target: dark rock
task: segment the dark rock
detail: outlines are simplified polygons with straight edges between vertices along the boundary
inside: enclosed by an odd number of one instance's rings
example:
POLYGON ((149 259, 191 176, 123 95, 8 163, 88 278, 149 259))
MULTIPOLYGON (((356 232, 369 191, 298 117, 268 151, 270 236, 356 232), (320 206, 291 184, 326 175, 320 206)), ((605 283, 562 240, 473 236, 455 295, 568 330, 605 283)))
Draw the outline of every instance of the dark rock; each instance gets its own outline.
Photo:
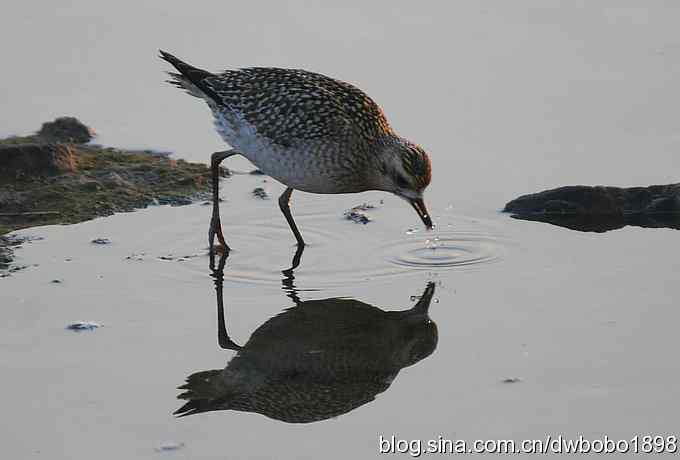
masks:
POLYGON ((0 145, 0 172, 3 173, 15 174, 20 173, 28 175, 58 174, 68 172, 74 172, 76 168, 76 162, 74 153, 71 147, 61 144, 42 144, 28 143, 30 144, 6 145, 0 145))
POLYGON ((94 131, 85 125, 77 119, 73 117, 60 117, 51 122, 44 123, 37 135, 46 140, 53 142, 64 142, 80 144, 88 142, 94 138, 94 131))
POLYGON ((253 196, 257 198, 264 199, 269 199, 269 196, 267 192, 261 187, 256 187, 252 192, 253 196))
POLYGON ((101 327, 101 325, 97 323, 93 322, 78 322, 67 325, 65 329, 77 332, 88 331, 92 331, 96 329, 101 327))
POLYGON ((352 210, 347 210, 349 211, 345 211, 344 216, 346 220, 349 220, 355 223, 362 224, 368 224, 371 220, 369 216, 361 212, 352 210))
POLYGON ((522 196, 506 204, 503 211, 512 213, 512 217, 525 220, 540 221, 580 231, 602 232, 619 228, 628 225, 657 228, 664 227, 680 229, 680 184, 627 188, 596 186, 567 186, 522 196))
POLYGON ((370 217, 365 211, 376 208, 372 205, 367 203, 363 203, 352 208, 344 212, 344 216, 346 220, 354 221, 352 222, 365 225, 373 220, 370 217))
POLYGON ((366 224, 371 222, 371 218, 365 214, 360 212, 356 211, 349 210, 344 213, 344 217, 348 220, 352 221, 359 224, 366 224))

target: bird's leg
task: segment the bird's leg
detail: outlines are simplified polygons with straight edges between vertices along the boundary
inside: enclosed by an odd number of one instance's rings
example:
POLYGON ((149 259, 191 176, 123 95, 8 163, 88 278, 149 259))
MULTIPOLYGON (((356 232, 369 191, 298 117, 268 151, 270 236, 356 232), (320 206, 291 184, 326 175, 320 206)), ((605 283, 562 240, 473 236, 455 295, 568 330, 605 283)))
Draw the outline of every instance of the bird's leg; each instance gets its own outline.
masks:
POLYGON ((302 255, 304 251, 304 246, 299 245, 293 258, 291 267, 282 271, 283 276, 282 281, 283 290, 287 293, 286 295, 293 300, 296 305, 300 305, 301 301, 298 295, 298 290, 294 283, 295 278, 294 271, 300 264, 302 255))
POLYGON ((299 231, 291 213, 289 204, 292 192, 294 188, 288 187, 282 194, 279 198, 279 204, 280 208, 286 219, 297 241, 299 247, 303 247, 306 245, 299 231))
POLYGON ((212 270, 212 275, 215 284, 217 305, 217 314, 218 342, 221 348, 239 351, 242 347, 234 342, 229 336, 227 331, 224 311, 223 290, 224 275, 223 271, 228 255, 226 252, 220 255, 220 259, 217 268, 212 270))
POLYGON ((213 153, 211 157, 212 184, 213 190, 213 207, 211 221, 208 234, 210 253, 213 254, 214 246, 214 239, 216 234, 220 243, 223 245, 226 252, 231 251, 224 238, 221 225, 219 211, 219 165, 224 159, 239 153, 234 150, 230 150, 228 151, 222 151, 213 153))

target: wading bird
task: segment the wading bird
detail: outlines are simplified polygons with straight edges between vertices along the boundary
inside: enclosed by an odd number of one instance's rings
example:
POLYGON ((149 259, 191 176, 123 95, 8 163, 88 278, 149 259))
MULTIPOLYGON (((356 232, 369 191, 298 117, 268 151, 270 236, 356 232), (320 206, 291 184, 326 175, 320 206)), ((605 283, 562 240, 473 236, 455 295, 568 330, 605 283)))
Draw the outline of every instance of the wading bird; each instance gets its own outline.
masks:
POLYGON ((219 165, 224 159, 237 154, 244 156, 263 172, 287 186, 279 200, 279 205, 300 247, 305 244, 290 211, 290 200, 293 190, 324 194, 354 193, 375 190, 390 192, 409 201, 429 230, 433 225, 423 199, 423 191, 431 181, 431 163, 425 151, 419 146, 397 135, 390 126, 381 108, 362 91, 348 83, 305 70, 260 67, 229 70, 216 74, 192 66, 161 50, 159 56, 176 68, 178 73, 170 72, 170 83, 205 101, 213 113, 216 130, 233 149, 212 154, 213 211, 209 231, 209 244, 212 253, 215 235, 228 252, 228 246, 223 235, 219 213, 219 165))

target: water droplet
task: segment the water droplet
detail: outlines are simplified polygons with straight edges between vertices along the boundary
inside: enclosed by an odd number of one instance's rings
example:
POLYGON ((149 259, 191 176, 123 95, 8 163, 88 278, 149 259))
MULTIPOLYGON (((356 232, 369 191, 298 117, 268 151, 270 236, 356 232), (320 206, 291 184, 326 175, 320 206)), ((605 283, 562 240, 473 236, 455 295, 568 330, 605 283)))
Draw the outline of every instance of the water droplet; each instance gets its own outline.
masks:
POLYGON ((439 246, 439 241, 440 243, 439 237, 434 237, 434 238, 426 240, 426 247, 427 249, 436 250, 439 246))

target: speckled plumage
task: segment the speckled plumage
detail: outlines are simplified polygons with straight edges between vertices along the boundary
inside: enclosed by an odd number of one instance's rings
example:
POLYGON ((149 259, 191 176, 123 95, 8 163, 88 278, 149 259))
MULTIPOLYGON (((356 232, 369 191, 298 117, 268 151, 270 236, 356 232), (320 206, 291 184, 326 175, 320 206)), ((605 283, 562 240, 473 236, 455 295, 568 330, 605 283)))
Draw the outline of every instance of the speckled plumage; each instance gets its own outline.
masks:
POLYGON ((242 115, 246 121, 256 127, 259 134, 286 148, 301 141, 318 139, 327 142, 347 142, 349 136, 354 141, 373 142, 392 132, 380 107, 364 93, 352 85, 306 70, 256 67, 237 70, 230 70, 204 79, 203 83, 217 95, 224 106, 242 115))
POLYGON ((404 170, 412 174, 418 187, 425 188, 430 180, 430 165, 426 153, 415 144, 398 137, 391 128, 381 108, 365 93, 351 84, 306 70, 258 67, 230 70, 215 74, 195 68, 164 52, 163 57, 174 65, 181 73, 171 73, 171 83, 206 101, 214 113, 216 128, 224 140, 244 155, 267 174, 294 188, 315 193, 346 193, 381 188, 369 176, 375 168, 383 166, 376 158, 380 152, 392 145, 403 146, 406 153, 402 162, 404 170))

